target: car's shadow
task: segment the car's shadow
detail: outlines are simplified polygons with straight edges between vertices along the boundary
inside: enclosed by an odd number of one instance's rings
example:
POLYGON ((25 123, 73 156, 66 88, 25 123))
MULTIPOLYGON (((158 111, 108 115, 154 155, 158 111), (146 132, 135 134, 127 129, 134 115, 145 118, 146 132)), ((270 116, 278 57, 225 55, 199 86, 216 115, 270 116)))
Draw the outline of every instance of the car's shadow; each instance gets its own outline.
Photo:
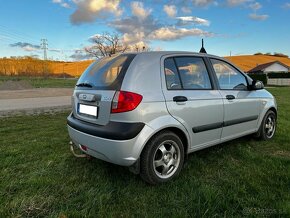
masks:
MULTIPOLYGON (((92 175, 101 173, 103 181, 104 179, 113 186, 115 185, 122 186, 126 186, 131 183, 141 183, 146 184, 139 179, 139 175, 134 174, 129 171, 128 167, 125 167, 117 165, 93 158, 88 158, 84 164, 90 168, 92 175), (102 172, 96 172, 97 170, 102 172)), ((207 159, 211 158, 216 155, 223 156, 221 155, 226 155, 234 153, 238 146, 242 146, 250 142, 257 141, 250 136, 247 136, 233 140, 197 151, 190 154, 186 157, 185 166, 189 165, 189 164, 194 166, 197 159, 207 159)), ((188 167, 184 167, 187 169, 183 169, 183 173, 188 174, 186 173, 188 167)))

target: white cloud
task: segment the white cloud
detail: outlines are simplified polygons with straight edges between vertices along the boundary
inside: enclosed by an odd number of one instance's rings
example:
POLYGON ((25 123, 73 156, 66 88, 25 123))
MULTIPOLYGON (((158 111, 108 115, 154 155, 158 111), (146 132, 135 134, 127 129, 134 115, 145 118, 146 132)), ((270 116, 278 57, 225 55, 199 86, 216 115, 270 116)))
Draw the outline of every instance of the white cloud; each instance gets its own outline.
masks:
POLYGON ((176 17, 176 19, 178 19, 184 23, 192 22, 199 25, 209 26, 210 25, 210 21, 205 19, 193 16, 185 16, 181 17, 176 17))
POLYGON ((249 5, 249 6, 251 9, 256 11, 257 10, 263 7, 262 6, 260 3, 256 2, 249 5))
POLYGON ((171 17, 175 17, 177 13, 177 9, 175 5, 164 5, 163 9, 168 16, 171 17))
POLYGON ((124 44, 135 44, 139 42, 143 42, 143 41, 145 38, 145 34, 144 32, 140 32, 136 31, 136 32, 129 33, 125 33, 123 36, 123 40, 124 44))
POLYGON ((251 14, 249 15, 250 19, 255 20, 261 21, 265 20, 270 16, 268 15, 259 15, 255 13, 253 14, 251 14))
POLYGON ((149 16, 152 11, 152 9, 145 9, 143 4, 144 3, 135 1, 131 3, 132 14, 141 19, 144 19, 149 16))
POLYGON ((286 3, 285 3, 283 7, 287 9, 290 9, 290 3, 288 2, 286 3))
POLYGON ((254 0, 227 0, 227 4, 232 7, 236 6, 241 5, 248 2, 252 2, 254 0))
POLYGON ((187 7, 182 7, 181 10, 183 13, 188 13, 186 14, 191 13, 191 9, 187 7))
POLYGON ((204 7, 209 5, 214 2, 212 1, 214 0, 192 0, 192 1, 194 5, 195 6, 204 7))
POLYGON ((52 0, 53 3, 58 4, 63 7, 66 8, 70 8, 70 5, 66 2, 63 1, 65 0, 52 0))
POLYGON ((88 22, 94 22, 97 18, 109 16, 108 13, 114 14, 116 16, 120 16, 123 12, 119 5, 120 5, 120 0, 73 0, 77 7, 76 11, 72 14, 70 18, 72 23, 74 24, 78 24, 88 22))
POLYGON ((135 43, 139 41, 145 41, 147 40, 147 36, 153 31, 161 27, 161 24, 155 19, 150 15, 149 16, 143 19, 137 19, 136 16, 127 17, 122 19, 118 19, 110 23, 109 26, 115 29, 119 32, 123 34, 124 38, 124 41, 129 44, 135 43))
POLYGON ((188 36, 204 36, 208 37, 213 36, 213 33, 210 33, 197 28, 188 29, 184 28, 168 27, 161 27, 161 28, 156 30, 149 35, 148 37, 153 40, 161 40, 166 41, 179 39, 188 36))

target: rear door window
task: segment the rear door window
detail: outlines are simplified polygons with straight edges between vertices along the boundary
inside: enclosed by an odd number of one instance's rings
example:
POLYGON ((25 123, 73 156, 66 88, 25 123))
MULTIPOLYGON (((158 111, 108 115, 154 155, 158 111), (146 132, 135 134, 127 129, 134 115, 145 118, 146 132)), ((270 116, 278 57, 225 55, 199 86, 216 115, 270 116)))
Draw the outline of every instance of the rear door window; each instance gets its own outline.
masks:
POLYGON ((205 64, 202 57, 175 57, 173 58, 169 58, 165 59, 164 64, 165 73, 167 88, 169 90, 179 89, 190 90, 208 90, 212 89, 212 88, 208 72, 205 64))
MULTIPOLYGON (((129 66, 135 55, 131 54, 124 54, 119 56, 109 57, 105 57, 93 63, 87 68, 78 81, 77 86, 83 84, 89 84, 92 88, 99 89, 120 89, 122 81, 127 70, 129 66)), ((81 86, 84 88, 89 86, 81 86)))

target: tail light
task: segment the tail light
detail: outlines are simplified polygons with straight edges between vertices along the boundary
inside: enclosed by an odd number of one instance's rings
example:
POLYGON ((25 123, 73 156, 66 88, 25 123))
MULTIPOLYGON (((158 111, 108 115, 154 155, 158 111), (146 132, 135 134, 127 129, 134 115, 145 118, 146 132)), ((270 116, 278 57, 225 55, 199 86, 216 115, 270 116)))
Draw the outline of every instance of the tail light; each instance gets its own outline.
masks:
POLYGON ((112 104, 111 113, 115 113, 126 112, 134 110, 140 103, 141 102, 143 97, 140 95, 135 93, 124 91, 117 91, 114 96, 112 104))

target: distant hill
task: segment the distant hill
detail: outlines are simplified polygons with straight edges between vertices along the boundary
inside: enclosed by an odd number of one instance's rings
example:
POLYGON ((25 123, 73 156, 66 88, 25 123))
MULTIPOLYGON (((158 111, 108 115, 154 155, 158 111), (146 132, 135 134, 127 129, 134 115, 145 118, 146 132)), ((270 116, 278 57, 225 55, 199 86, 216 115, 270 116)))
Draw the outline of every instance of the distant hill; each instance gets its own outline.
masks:
MULTIPOLYGON (((66 75, 70 75, 74 77, 79 77, 84 71, 93 61, 93 60, 74 62, 49 61, 45 62, 39 59, 25 58, 15 59, 11 58, 0 58, 0 75, 23 75, 42 76, 44 71, 44 66, 46 66, 46 71, 50 74, 58 74, 59 76, 66 75)), ((258 65, 266 63, 275 61, 279 61, 290 67, 290 59, 285 57, 280 57, 268 55, 243 55, 239 56, 224 57, 233 63, 237 66, 242 70, 246 72, 250 70, 258 65)))
POLYGON ((290 67, 290 59, 285 57, 281 57, 266 55, 240 55, 242 56, 238 56, 224 57, 233 63, 237 66, 242 70, 246 72, 250 70, 258 65, 266 63, 275 61, 279 61, 290 67))
POLYGON ((57 74, 56 76, 65 76, 65 75, 69 76, 76 77, 80 76, 83 72, 93 61, 93 60, 74 62, 50 61, 52 60, 45 61, 29 57, 17 57, 13 58, 0 58, 0 75, 9 75, 14 76, 12 75, 31 76, 46 76, 50 75, 57 74))

